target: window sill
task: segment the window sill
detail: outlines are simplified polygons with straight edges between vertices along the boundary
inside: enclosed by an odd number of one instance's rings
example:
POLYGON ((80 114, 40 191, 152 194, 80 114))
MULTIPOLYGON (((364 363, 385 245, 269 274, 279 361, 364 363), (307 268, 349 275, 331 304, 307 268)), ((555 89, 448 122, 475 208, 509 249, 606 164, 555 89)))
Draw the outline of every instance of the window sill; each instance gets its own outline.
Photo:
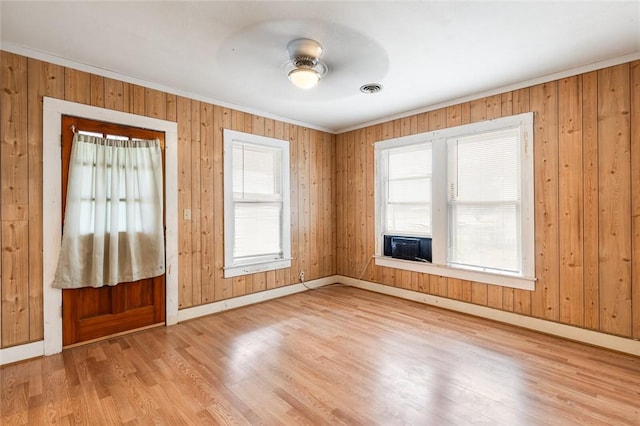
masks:
POLYGON ((436 275, 482 283, 532 291, 535 290, 535 278, 529 278, 497 274, 493 273, 454 268, 447 266, 424 262, 420 262, 393 258, 386 256, 374 256, 376 266, 380 266, 436 275))
POLYGON ((291 267, 291 259, 284 259, 280 260, 257 263, 239 265, 224 268, 224 278, 228 278, 262 272, 286 268, 291 267))

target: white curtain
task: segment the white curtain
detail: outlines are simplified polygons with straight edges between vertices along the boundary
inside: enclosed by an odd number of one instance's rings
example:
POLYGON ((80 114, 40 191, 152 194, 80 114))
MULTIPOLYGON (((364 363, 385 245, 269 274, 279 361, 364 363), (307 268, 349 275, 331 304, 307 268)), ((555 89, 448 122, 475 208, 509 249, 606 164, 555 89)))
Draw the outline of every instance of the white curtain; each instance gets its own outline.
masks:
POLYGON ((161 149, 159 140, 119 140, 76 134, 73 141, 69 170, 62 244, 56 275, 53 286, 59 288, 99 287, 148 278, 163 274, 165 270, 163 220, 163 179, 161 149))

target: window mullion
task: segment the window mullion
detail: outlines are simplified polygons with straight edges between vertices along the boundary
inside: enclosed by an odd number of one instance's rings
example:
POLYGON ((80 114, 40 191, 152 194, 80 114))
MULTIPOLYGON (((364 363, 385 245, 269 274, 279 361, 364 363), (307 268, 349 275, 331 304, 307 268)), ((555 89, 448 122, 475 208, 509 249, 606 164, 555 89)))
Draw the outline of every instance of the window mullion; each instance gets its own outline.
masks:
POLYGON ((432 262, 436 264, 446 265, 448 246, 448 223, 447 200, 447 148, 446 139, 442 138, 433 141, 432 146, 433 169, 432 178, 432 262))

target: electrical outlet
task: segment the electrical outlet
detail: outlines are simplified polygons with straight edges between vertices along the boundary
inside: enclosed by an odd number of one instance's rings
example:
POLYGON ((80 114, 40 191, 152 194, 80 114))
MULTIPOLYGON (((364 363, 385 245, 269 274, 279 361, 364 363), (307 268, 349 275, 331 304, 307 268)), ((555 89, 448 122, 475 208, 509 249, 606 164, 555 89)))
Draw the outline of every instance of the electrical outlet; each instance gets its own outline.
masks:
POLYGON ((183 218, 186 220, 191 220, 191 209, 185 209, 183 213, 183 218))
POLYGON ((305 277, 304 276, 304 271, 300 271, 299 276, 299 280, 302 282, 304 282, 305 277))

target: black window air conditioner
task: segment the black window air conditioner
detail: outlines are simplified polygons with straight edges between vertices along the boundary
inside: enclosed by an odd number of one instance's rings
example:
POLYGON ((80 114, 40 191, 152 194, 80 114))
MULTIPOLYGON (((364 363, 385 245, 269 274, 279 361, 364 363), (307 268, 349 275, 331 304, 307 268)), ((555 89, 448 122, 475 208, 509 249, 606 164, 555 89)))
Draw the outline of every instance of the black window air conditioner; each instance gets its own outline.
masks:
POLYGON ((384 235, 384 256, 389 256, 400 259, 416 261, 423 261, 432 262, 432 239, 427 237, 408 237, 402 236, 384 235))

